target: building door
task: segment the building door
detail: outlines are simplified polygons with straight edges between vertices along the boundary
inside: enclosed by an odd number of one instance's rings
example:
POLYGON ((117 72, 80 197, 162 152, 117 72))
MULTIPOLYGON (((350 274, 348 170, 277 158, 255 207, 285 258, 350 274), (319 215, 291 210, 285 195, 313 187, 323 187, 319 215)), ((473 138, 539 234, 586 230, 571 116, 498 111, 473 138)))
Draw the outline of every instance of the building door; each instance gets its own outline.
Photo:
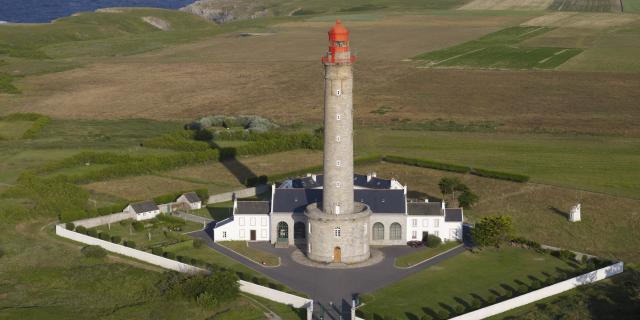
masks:
POLYGON ((256 239, 256 230, 250 230, 250 239, 251 241, 255 241, 256 239))
POLYGON ((340 263, 341 261, 341 248, 339 247, 335 247, 334 250, 334 262, 336 263, 340 263))
POLYGON ((425 243, 427 242, 428 238, 428 232, 424 231, 422 233, 422 239, 421 241, 425 243))

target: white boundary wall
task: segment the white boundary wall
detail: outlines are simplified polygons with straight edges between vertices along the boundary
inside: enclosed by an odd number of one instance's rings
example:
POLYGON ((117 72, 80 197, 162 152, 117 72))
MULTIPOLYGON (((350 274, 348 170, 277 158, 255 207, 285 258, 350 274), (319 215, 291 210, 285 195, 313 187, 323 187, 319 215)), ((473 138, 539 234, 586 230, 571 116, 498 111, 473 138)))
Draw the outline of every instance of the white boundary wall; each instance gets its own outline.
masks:
MULTIPOLYGON (((55 231, 58 236, 91 245, 97 245, 108 251, 137 259, 148 263, 172 270, 185 273, 207 273, 210 271, 139 250, 116 244, 72 231, 66 229, 64 224, 57 224, 55 231)), ((311 320, 313 309, 313 300, 304 298, 242 280, 239 281, 241 291, 261 297, 276 302, 290 305, 296 308, 307 308, 307 319, 311 320)), ((97 218, 78 220, 73 224, 85 226, 82 221, 91 220, 87 224, 94 223, 97 218)), ((128 219, 129 217, 122 219, 119 215, 120 220, 128 219)), ((101 218, 107 218, 111 216, 98 217, 101 218)), ((92 227, 99 224, 91 225, 92 227)), ((116 220, 111 222, 120 221, 116 220)))
POLYGON ((122 213, 117 213, 85 219, 74 221, 73 222, 75 226, 83 226, 87 228, 91 228, 96 226, 108 224, 117 222, 128 219, 132 219, 134 218, 133 214, 126 212, 120 212, 122 213))
POLYGON ((536 301, 567 291, 582 285, 588 284, 605 279, 612 276, 623 272, 624 269, 623 262, 619 262, 612 265, 563 281, 541 289, 533 291, 511 299, 480 309, 452 318, 450 320, 472 320, 483 319, 536 301))
POLYGON ((62 237, 90 245, 97 245, 108 251, 130 257, 147 262, 154 265, 160 266, 167 269, 185 273, 192 273, 207 272, 207 270, 196 267, 180 262, 128 247, 78 233, 74 231, 67 230, 63 224, 58 224, 56 227, 56 234, 62 237))
POLYGON ((242 280, 239 280, 240 286, 240 291, 247 293, 266 298, 270 300, 293 306, 295 308, 306 308, 313 303, 313 300, 308 299, 297 296, 291 294, 266 287, 242 280))
POLYGON ((229 201, 233 200, 235 194, 235 198, 243 198, 255 196, 270 190, 271 186, 269 185, 258 185, 258 186, 230 192, 222 193, 214 195, 209 196, 207 203, 209 204, 214 203, 229 201))

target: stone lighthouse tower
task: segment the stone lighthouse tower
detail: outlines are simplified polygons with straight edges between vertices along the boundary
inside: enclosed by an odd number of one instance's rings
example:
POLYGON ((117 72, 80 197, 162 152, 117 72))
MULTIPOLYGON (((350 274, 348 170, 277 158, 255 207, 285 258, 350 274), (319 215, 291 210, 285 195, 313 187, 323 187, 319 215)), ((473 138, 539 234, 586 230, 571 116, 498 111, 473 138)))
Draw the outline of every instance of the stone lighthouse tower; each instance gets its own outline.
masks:
POLYGON ((329 32, 329 49, 321 59, 325 70, 324 93, 324 177, 322 202, 309 205, 305 213, 309 222, 307 255, 310 259, 321 262, 352 263, 360 262, 370 257, 367 225, 371 211, 367 205, 354 201, 353 170, 353 111, 352 96, 353 80, 352 65, 356 59, 351 54, 349 44, 349 32, 338 19, 329 32))

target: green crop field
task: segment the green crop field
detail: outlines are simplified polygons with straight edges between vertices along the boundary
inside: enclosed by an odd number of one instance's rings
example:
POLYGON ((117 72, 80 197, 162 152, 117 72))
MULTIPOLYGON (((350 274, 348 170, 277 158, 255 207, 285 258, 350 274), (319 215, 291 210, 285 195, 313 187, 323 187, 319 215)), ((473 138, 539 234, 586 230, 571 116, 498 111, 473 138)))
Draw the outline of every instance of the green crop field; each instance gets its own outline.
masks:
POLYGON ((607 0, 554 0, 548 8, 548 10, 569 11, 576 11, 599 12, 603 12, 620 11, 619 5, 613 5, 614 2, 607 0))
POLYGON ((414 60, 426 62, 426 66, 433 67, 462 67, 504 69, 553 69, 580 53, 583 49, 571 48, 531 47, 517 46, 521 41, 541 35, 553 29, 552 28, 540 27, 512 27, 487 35, 478 39, 445 49, 414 56, 414 60))
POLYGON ((529 250, 505 248, 500 250, 492 249, 484 250, 477 254, 467 252, 421 271, 384 288, 363 297, 367 304, 360 309, 370 317, 381 316, 400 316, 407 319, 418 319, 424 316, 434 316, 441 310, 447 310, 447 314, 461 304, 466 308, 475 297, 484 300, 489 296, 496 296, 494 292, 504 292, 506 286, 512 288, 517 288, 519 283, 530 284, 533 277, 542 280, 548 277, 544 274, 555 277, 566 272, 574 271, 573 267, 565 262, 546 254, 539 254, 529 250))

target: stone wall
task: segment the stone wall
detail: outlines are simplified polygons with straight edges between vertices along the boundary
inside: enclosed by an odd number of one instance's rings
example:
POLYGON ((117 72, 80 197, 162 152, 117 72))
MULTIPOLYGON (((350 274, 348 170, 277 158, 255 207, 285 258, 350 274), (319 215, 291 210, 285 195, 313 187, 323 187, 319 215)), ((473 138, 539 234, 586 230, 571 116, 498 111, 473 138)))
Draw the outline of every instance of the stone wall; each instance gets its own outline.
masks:
POLYGON ((575 288, 579 286, 599 281, 620 273, 624 270, 623 262, 619 262, 614 264, 555 284, 505 301, 452 318, 450 320, 473 320, 487 318, 524 305, 555 295, 575 288))
POLYGON ((120 221, 128 219, 133 219, 135 215, 128 212, 123 212, 121 213, 116 213, 108 215, 85 219, 79 220, 72 222, 77 226, 83 226, 87 228, 91 228, 96 226, 119 222, 120 221))
POLYGON ((233 200, 234 194, 236 198, 241 198, 252 197, 261 194, 270 190, 272 186, 268 185, 260 185, 255 187, 223 193, 218 194, 209 196, 207 204, 215 203, 224 202, 233 200))

